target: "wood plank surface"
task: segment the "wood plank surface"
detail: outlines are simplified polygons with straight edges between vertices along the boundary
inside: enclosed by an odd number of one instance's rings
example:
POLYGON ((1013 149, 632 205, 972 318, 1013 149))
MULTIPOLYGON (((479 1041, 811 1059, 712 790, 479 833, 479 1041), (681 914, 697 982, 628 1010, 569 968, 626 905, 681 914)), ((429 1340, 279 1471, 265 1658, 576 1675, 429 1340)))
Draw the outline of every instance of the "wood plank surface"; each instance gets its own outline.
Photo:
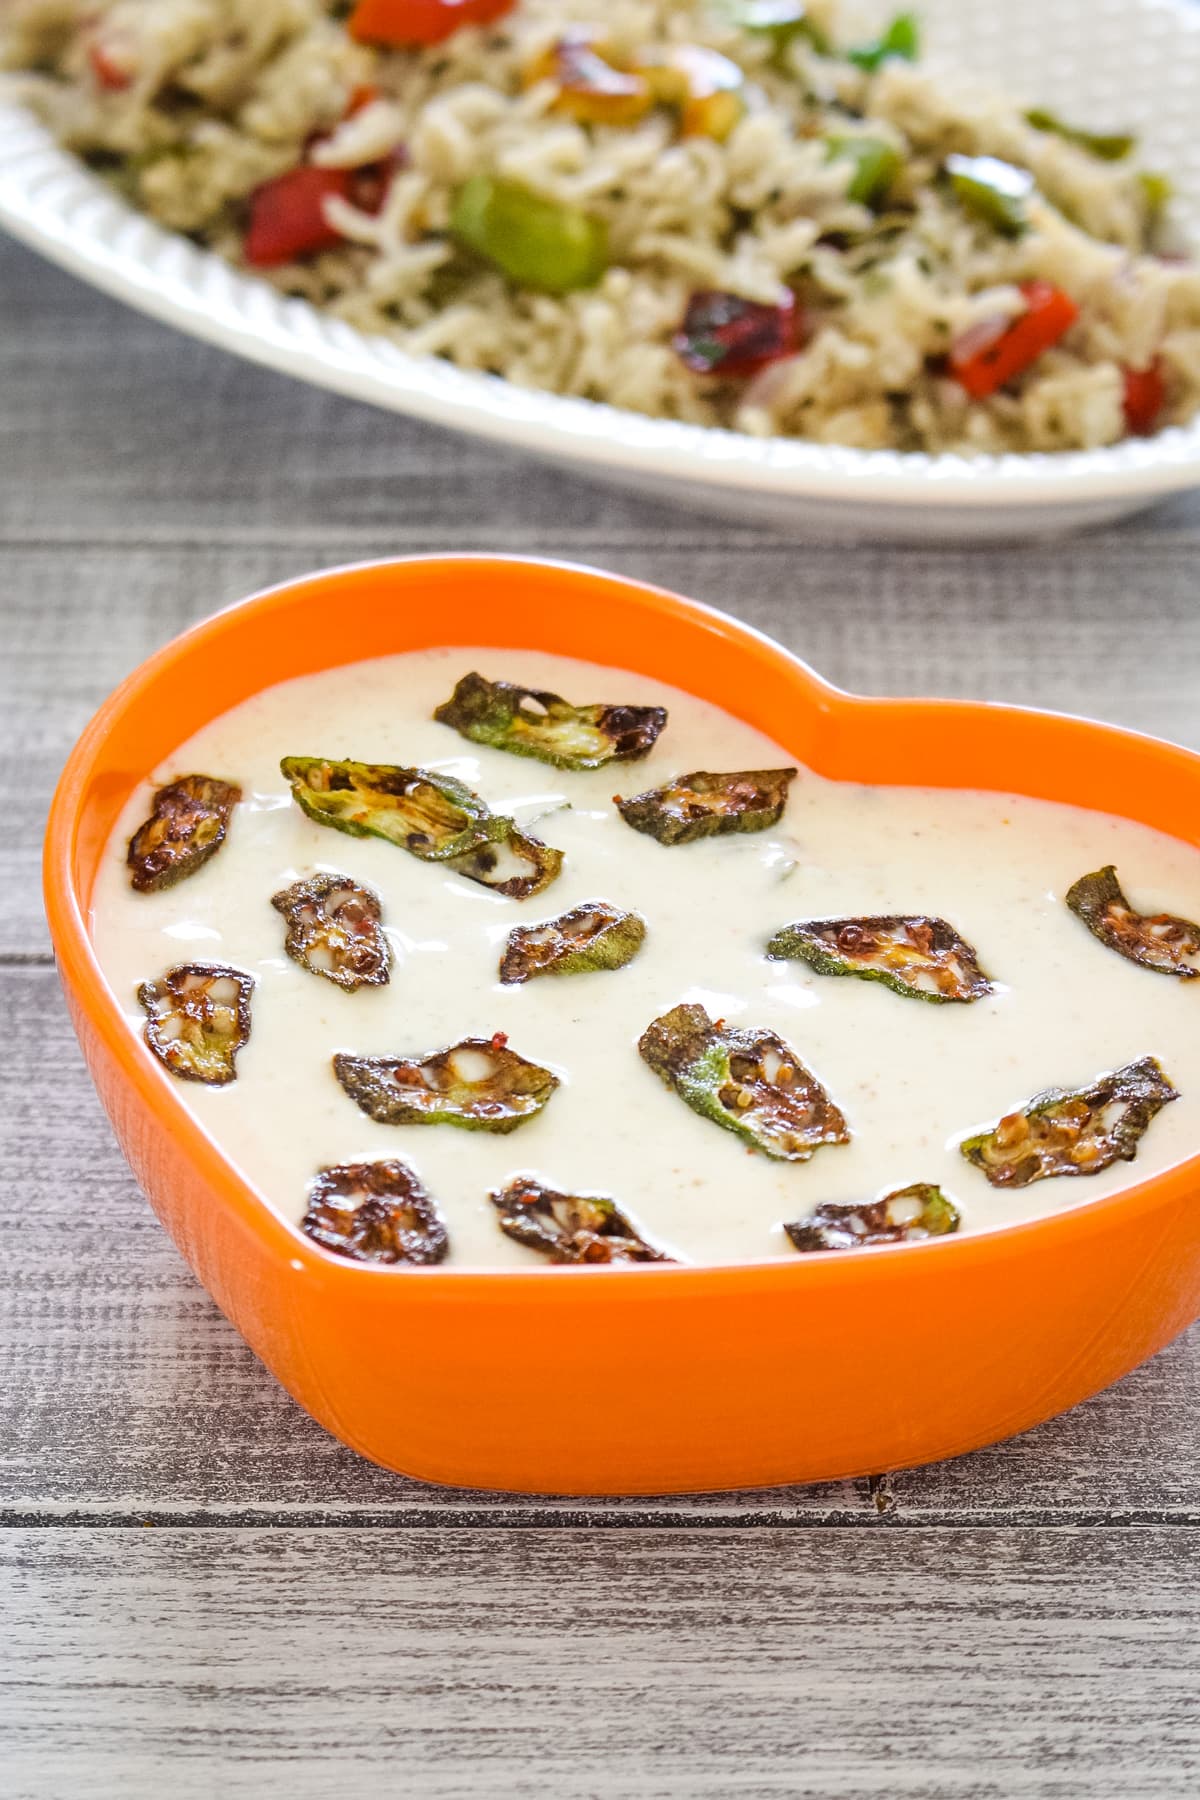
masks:
POLYGON ((1200 1770, 1199 1531, 916 1531, 910 1534, 591 1532, 168 1531, 9 1532, 0 1539, 0 1582, 10 1598, 0 1661, 0 1725, 8 1800, 60 1800, 67 1794, 157 1800, 161 1796, 398 1795, 431 1800, 554 1795, 556 1800, 860 1800, 1020 1800, 1146 1800, 1184 1792, 1171 1771, 1200 1770))
MULTIPOLYGON (((585 547, 562 537, 530 536, 526 545, 542 554, 570 552, 721 605, 791 647, 838 684, 873 693, 930 693, 997 700, 1082 712, 1192 744, 1200 743, 1200 613, 1196 592, 1196 550, 1175 544, 1092 540, 1003 556, 963 551, 856 554, 765 539, 754 548, 675 543, 585 547)), ((6 734, 22 759, 23 778, 8 799, 0 856, 0 954, 14 956, 47 949, 36 883, 42 824, 54 781, 76 736, 101 700, 145 655, 190 624, 247 593, 315 567, 407 551, 483 548, 499 539, 459 531, 447 520, 439 526, 360 538, 330 537, 320 544, 109 545, 11 544, 4 553, 5 656, 0 664, 0 705, 6 734)), ((597 655, 621 654, 598 636, 597 655)))

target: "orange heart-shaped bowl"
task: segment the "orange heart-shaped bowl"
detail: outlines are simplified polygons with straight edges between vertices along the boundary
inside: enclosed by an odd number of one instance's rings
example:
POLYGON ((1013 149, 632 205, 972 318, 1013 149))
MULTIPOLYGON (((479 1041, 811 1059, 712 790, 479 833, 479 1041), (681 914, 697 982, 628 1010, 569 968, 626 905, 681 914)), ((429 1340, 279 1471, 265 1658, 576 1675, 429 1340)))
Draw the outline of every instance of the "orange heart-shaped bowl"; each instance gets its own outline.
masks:
POLYGON ((104 704, 71 755, 52 806, 46 853, 46 905, 67 999, 93 1077, 132 1169, 188 1263, 249 1344, 302 1406, 354 1450, 397 1471, 439 1482, 525 1491, 607 1494, 715 1489, 843 1477, 948 1457, 1023 1430, 1097 1392, 1158 1350, 1200 1314, 1200 1156, 1108 1198, 990 1233, 790 1261, 710 1267, 539 1268, 519 1272, 361 1267, 327 1254, 276 1215, 205 1134, 124 1020, 89 941, 89 904, 104 848, 133 789, 191 733, 266 686, 338 663, 448 643, 539 649, 594 660, 598 643, 620 644, 623 663, 726 707, 823 775, 856 782, 992 789, 1104 809, 1166 831, 1200 833, 1200 757, 1173 746, 1078 719, 982 704, 859 698, 832 689, 790 654, 735 620, 660 590, 580 567, 469 556, 405 560, 337 570, 275 588, 224 611, 154 654, 104 704))

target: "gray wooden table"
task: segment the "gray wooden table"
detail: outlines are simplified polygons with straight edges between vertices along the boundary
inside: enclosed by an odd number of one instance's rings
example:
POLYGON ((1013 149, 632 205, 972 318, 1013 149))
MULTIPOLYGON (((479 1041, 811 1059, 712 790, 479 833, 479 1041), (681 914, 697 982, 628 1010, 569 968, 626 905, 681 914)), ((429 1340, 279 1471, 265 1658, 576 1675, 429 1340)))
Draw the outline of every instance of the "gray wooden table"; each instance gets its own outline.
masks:
POLYGON ((296 1409, 194 1283, 137 1192, 93 1095, 61 1006, 37 892, 39 839, 51 785, 75 735, 106 692, 145 654, 194 619, 264 583, 348 559, 451 547, 549 552, 648 577, 737 612, 851 688, 1022 700, 1091 713, 1200 744, 1200 502, 1187 500, 1091 539, 1005 550, 815 548, 620 496, 261 373, 122 311, 13 247, 0 248, 1 638, 0 1075, 0 1789, 13 1800, 290 1794, 750 1800, 753 1796, 1132 1799, 1199 1793, 1200 1333, 1191 1334, 1105 1396, 1023 1438, 947 1465, 861 1483, 646 1502, 565 1502, 429 1489, 359 1462, 296 1409))

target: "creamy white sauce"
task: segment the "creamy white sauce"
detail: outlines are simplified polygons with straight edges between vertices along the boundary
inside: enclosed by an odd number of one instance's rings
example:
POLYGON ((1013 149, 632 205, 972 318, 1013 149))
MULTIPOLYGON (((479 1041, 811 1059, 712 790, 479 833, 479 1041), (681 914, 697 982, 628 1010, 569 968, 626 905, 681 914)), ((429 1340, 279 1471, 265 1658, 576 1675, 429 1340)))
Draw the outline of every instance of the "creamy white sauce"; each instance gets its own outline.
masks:
POLYGON ((1139 908, 1200 915, 1200 851, 1142 826, 1095 812, 990 793, 850 786, 801 770, 778 829, 668 848, 626 826, 612 802, 693 769, 779 768, 795 758, 719 708, 640 676, 542 654, 453 648, 377 660, 278 685, 214 721, 151 773, 125 811, 93 893, 92 931, 101 965, 135 1033, 145 1024, 134 990, 176 961, 226 961, 255 975, 252 1034, 228 1088, 177 1082, 175 1092, 273 1209, 298 1224, 314 1173, 331 1163, 401 1157, 418 1172, 449 1225, 451 1264, 534 1267, 542 1259, 501 1235, 487 1195, 517 1173, 533 1173, 562 1190, 613 1196, 653 1242, 692 1262, 794 1257, 780 1226, 826 1202, 857 1202, 916 1181, 939 1182, 962 1210, 962 1231, 981 1231, 1089 1202, 1194 1154, 1200 1140, 1200 987, 1130 965, 1096 941, 1062 903, 1074 879, 1112 861, 1139 908), (355 839, 310 822, 293 802, 277 765, 284 754, 421 765, 453 774, 567 854, 563 875, 543 894, 518 904, 380 841, 355 839), (640 1061, 635 1042, 650 1020, 686 1000, 733 1024, 765 1026, 785 1037, 846 1113, 854 1139, 800 1164, 775 1163, 691 1111, 640 1061), (1052 1179, 1018 1192, 997 1191, 957 1153, 957 1140, 1052 1085, 1074 1086, 1151 1053, 1184 1095, 1154 1120, 1135 1160, 1091 1178, 1052 1179), (563 1082, 543 1113, 505 1137, 442 1126, 385 1126, 366 1119, 331 1073, 334 1051, 407 1056, 498 1031, 563 1082), (646 760, 578 774, 468 743, 429 715, 471 668, 585 701, 664 704, 668 728, 646 760), (789 920, 873 913, 941 915, 972 944, 999 991, 971 1005, 930 1005, 862 980, 819 977, 802 964, 767 962, 765 940, 789 920), (390 986, 347 994, 288 959, 272 894, 316 870, 342 871, 377 891, 395 956, 390 986), (158 895, 130 890, 124 852, 157 784, 191 771, 237 780, 245 792, 223 848, 197 875, 158 895), (497 968, 508 932, 599 897, 641 912, 649 924, 645 949, 625 970, 500 985, 497 968))

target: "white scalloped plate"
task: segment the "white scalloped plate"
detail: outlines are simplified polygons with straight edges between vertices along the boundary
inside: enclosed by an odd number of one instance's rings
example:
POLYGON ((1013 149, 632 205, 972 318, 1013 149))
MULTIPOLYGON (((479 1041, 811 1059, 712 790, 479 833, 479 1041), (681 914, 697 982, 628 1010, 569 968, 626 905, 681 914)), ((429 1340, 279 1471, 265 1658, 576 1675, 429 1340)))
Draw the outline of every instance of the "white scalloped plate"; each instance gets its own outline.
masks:
MULTIPOLYGON (((626 486, 801 532, 847 537, 996 539, 1065 531, 1129 513, 1200 482, 1200 424, 1093 452, 973 458, 847 450, 787 439, 759 440, 736 433, 647 418, 604 405, 520 389, 498 378, 462 371, 436 358, 410 356, 382 337, 369 336, 275 290, 132 211, 74 158, 63 153, 23 108, 0 102, 0 225, 64 268, 147 313, 269 367, 370 403, 500 442, 626 486)), ((919 6, 930 58, 983 73, 1019 96, 1059 107, 1081 123, 1138 130, 1148 163, 1171 171, 1179 191, 1178 217, 1191 243, 1200 242, 1200 6, 1186 0, 925 0, 919 6)))

